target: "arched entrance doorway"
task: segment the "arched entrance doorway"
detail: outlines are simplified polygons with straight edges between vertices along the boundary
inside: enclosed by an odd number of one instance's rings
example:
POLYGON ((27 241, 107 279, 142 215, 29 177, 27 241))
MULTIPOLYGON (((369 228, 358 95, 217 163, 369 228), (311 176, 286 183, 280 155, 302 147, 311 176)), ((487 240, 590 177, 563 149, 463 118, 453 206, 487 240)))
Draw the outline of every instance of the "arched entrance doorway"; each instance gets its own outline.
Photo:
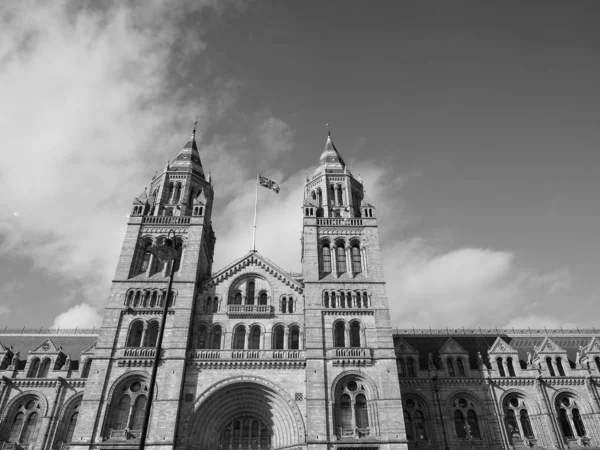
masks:
POLYGON ((188 448, 208 450, 273 450, 305 443, 305 424, 299 409, 290 394, 268 380, 257 377, 233 377, 217 383, 203 393, 195 402, 195 412, 190 424, 187 440, 188 448))

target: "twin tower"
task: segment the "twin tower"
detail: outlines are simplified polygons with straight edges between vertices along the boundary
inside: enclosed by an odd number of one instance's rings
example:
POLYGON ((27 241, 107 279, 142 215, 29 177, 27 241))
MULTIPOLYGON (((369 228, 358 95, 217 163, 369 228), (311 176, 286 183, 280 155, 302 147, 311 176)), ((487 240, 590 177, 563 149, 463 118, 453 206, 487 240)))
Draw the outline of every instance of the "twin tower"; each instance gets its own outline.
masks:
POLYGON ((138 448, 164 301, 169 304, 147 440, 147 448, 210 450, 257 449, 406 448, 406 438, 375 210, 367 200, 362 182, 353 176, 328 135, 317 169, 306 181, 303 205, 302 274, 290 274, 257 252, 250 252, 215 273, 212 268, 216 239, 211 220, 215 192, 202 166, 194 134, 175 159, 151 180, 150 188, 134 201, 79 414, 70 448, 138 448), (165 265, 153 256, 149 248, 165 239, 173 229, 180 258, 165 265), (166 292, 172 263, 174 276, 171 294, 166 292))

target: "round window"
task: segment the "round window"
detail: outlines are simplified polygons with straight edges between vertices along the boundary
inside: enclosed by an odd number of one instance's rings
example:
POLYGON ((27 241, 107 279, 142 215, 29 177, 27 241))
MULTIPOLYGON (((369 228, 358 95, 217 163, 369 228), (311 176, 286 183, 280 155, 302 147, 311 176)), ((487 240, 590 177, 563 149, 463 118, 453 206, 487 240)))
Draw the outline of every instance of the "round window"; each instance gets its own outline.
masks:
POLYGON ((141 388, 141 384, 140 382, 136 382, 131 385, 130 390, 133 392, 138 392, 141 388))
POLYGON ((415 404, 415 403, 413 399, 407 399, 406 403, 407 407, 412 408, 414 408, 415 404))
POLYGON ((25 406, 26 409, 31 409, 35 406, 35 402, 34 400, 30 400, 25 406))
POLYGON ((460 398, 458 401, 458 405, 462 408, 468 407, 467 406, 467 402, 464 398, 460 398))
POLYGON ((518 407, 519 403, 518 399, 513 397, 510 401, 511 406, 516 407, 518 407))
POLYGON ((562 397, 561 402, 564 406, 569 407, 570 405, 570 401, 568 397, 562 397))
POLYGON ((347 385, 348 390, 352 391, 356 391, 357 387, 358 387, 356 382, 354 381, 349 381, 347 385))

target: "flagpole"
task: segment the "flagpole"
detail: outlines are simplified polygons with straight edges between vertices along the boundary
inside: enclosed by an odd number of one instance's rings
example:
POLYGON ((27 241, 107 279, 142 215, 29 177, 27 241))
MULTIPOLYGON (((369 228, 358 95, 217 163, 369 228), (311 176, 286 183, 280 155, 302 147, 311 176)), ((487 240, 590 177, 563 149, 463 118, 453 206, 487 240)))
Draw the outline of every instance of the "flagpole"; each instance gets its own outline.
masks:
POLYGON ((255 241, 256 243, 256 224, 257 210, 258 194, 259 176, 257 173, 256 188, 255 204, 254 213, 254 219, 253 232, 252 251, 255 252, 256 250, 255 241))

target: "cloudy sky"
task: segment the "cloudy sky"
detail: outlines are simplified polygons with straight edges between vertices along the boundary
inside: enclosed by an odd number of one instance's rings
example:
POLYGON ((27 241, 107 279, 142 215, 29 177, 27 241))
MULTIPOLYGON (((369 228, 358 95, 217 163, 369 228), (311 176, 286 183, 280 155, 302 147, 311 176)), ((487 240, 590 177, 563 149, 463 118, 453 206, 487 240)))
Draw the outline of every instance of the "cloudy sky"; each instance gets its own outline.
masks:
POLYGON ((214 223, 217 235, 216 270, 250 249, 255 175, 258 171, 280 182, 283 191, 277 196, 261 191, 258 250, 289 271, 300 271, 300 209, 304 177, 316 166, 325 141, 325 122, 331 123, 333 140, 355 174, 360 173, 377 210, 393 323, 396 327, 517 327, 598 326, 599 225, 600 79, 600 4, 596 1, 380 1, 263 1, 91 2, 55 0, 3 2, 0 6, 0 259, 0 324, 7 326, 95 326, 107 296, 133 199, 186 143, 197 115, 202 163, 212 173, 216 193, 214 223))

